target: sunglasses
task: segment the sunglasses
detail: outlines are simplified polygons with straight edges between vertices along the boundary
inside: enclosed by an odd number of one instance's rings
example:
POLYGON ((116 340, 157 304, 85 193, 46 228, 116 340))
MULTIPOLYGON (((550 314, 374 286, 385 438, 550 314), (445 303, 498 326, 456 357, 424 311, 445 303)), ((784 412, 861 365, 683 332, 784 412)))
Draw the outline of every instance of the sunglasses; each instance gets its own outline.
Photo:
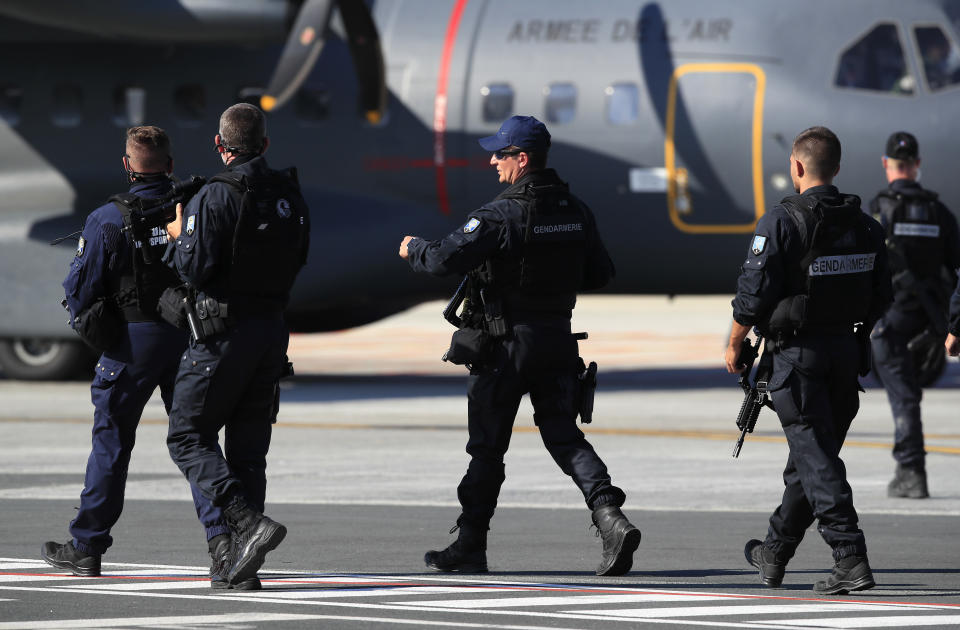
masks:
POLYGON ((525 151, 521 149, 517 149, 513 150, 499 150, 494 152, 494 156, 499 160, 503 159, 505 157, 517 155, 525 151))

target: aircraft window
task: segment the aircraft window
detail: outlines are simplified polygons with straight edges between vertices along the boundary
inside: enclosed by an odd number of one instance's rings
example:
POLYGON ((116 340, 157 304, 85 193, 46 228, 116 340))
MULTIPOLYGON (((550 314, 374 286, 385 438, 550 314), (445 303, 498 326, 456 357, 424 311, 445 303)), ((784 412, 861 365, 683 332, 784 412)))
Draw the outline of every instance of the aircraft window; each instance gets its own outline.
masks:
POLYGON ((605 88, 607 121, 613 125, 629 125, 637 121, 639 114, 639 89, 635 83, 616 83, 605 88))
POLYGON ((895 24, 885 23, 875 27, 843 52, 838 66, 835 83, 839 87, 857 88, 899 94, 912 94, 914 90, 915 80, 908 70, 903 49, 895 24))
POLYGON ((545 114, 548 122, 557 123, 567 123, 574 119, 576 111, 576 99, 577 91, 575 86, 570 83, 554 83, 544 88, 545 102, 545 114))
POLYGON ((119 127, 126 127, 142 125, 145 120, 146 90, 141 87, 122 85, 115 88, 113 94, 113 123, 119 127))
POLYGON ((938 26, 914 28, 917 43, 921 53, 925 78, 931 91, 936 91, 960 82, 960 52, 943 31, 938 26))
POLYGON ((295 111, 300 122, 308 125, 317 123, 327 118, 330 113, 330 96, 328 91, 324 88, 301 88, 296 96, 295 111))
POLYGON ((76 85, 63 84, 54 87, 53 98, 52 122, 56 125, 62 127, 74 127, 80 124, 82 117, 82 89, 76 85))
POLYGON ((198 125, 203 121, 206 111, 206 103, 205 92, 203 86, 198 84, 189 84, 178 87, 174 93, 174 99, 175 113, 177 120, 181 125, 190 126, 194 126, 198 125))
POLYGON ((514 93, 513 89, 509 84, 501 83, 494 83, 486 85, 481 88, 481 96, 483 97, 482 112, 483 122, 500 124, 514 112, 514 93))
POLYGON ((12 126, 17 125, 21 119, 21 109, 23 90, 17 86, 8 85, 4 86, 0 86, 0 117, 8 124, 12 126))

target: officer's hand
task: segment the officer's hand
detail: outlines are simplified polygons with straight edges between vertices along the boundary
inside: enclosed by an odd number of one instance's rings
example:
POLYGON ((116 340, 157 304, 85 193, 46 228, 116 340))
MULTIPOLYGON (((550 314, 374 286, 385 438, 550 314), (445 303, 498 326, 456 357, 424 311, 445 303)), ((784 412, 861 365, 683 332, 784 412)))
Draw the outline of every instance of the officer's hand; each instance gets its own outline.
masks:
POLYGON ((948 334, 948 335, 945 341, 945 347, 947 352, 949 356, 958 356, 960 353, 960 338, 952 334, 948 334))
POLYGON ((408 250, 408 245, 410 241, 418 237, 408 235, 405 236, 400 245, 399 252, 399 256, 404 259, 407 259, 409 255, 408 250))
POLYGON ((177 239, 181 232, 182 227, 183 209, 182 203, 177 203, 176 208, 176 218, 166 226, 169 237, 173 239, 177 239))
POLYGON ((725 362, 728 373, 741 373, 748 366, 738 363, 740 352, 740 346, 729 345, 725 352, 725 362))

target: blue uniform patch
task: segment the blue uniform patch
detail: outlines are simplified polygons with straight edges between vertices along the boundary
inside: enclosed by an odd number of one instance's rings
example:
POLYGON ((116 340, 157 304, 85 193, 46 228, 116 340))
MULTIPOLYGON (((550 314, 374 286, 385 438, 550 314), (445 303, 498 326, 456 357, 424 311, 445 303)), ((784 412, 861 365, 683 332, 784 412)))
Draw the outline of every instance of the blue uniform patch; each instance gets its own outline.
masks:
POLYGON ((463 233, 471 233, 477 229, 480 224, 480 220, 476 218, 471 218, 465 225, 463 228, 463 233))
POLYGON ((755 235, 752 245, 751 250, 754 255, 760 255, 764 251, 767 240, 767 236, 755 235))
POLYGON ((86 240, 82 235, 78 241, 78 246, 76 252, 76 257, 82 257, 85 249, 86 240))
POLYGON ((288 218, 292 215, 290 202, 282 198, 277 201, 276 207, 278 216, 282 218, 288 218))
POLYGON ((192 215, 188 217, 186 226, 185 230, 187 235, 192 235, 195 230, 195 221, 196 215, 192 215))

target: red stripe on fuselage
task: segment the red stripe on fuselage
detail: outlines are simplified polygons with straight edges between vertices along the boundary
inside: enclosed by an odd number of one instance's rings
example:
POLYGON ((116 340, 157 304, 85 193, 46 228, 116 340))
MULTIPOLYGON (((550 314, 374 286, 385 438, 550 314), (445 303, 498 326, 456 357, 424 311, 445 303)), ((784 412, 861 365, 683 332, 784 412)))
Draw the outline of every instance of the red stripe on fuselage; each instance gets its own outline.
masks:
POLYGON ((435 100, 434 121, 434 162, 438 203, 443 214, 449 214, 450 210, 445 173, 447 163, 445 149, 446 116, 447 112, 449 70, 453 49, 463 12, 468 0, 456 0, 449 18, 439 70, 435 100))

